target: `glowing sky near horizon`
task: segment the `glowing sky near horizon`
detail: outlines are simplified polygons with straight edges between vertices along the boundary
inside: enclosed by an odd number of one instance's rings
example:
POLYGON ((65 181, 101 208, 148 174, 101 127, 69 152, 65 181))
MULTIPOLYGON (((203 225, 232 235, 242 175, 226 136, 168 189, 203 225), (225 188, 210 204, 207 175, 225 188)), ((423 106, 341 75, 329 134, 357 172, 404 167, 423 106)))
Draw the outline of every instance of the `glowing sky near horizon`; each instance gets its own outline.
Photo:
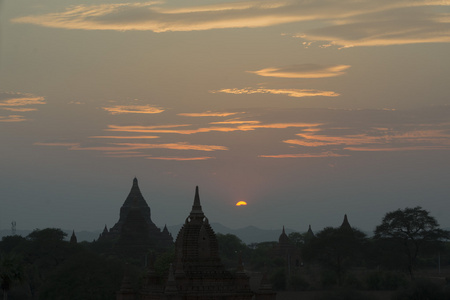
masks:
POLYGON ((300 231, 340 225, 344 214, 348 215, 351 225, 369 231, 373 230, 387 211, 419 205, 430 211, 444 227, 450 227, 446 212, 450 209, 448 175, 450 164, 450 105, 448 81, 450 77, 450 2, 427 0, 336 1, 326 0, 247 1, 207 0, 126 1, 114 0, 62 1, 0 0, 0 191, 0 229, 7 229, 14 220, 18 229, 53 227, 80 230, 94 230, 112 226, 136 176, 144 196, 151 208, 153 221, 160 227, 182 223, 190 211, 195 185, 199 186, 203 209, 209 220, 233 228, 252 225, 264 228, 290 228, 300 231), (239 198, 253 204, 242 210, 235 209, 239 198))

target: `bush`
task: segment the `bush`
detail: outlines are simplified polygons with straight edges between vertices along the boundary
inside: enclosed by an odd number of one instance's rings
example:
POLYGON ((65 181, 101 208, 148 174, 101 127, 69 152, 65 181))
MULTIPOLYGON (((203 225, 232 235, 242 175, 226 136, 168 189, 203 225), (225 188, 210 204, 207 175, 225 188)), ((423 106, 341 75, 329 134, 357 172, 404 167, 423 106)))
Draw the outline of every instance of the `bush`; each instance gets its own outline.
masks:
POLYGON ((329 270, 323 270, 321 276, 321 282, 323 287, 325 288, 329 288, 337 284, 338 280, 336 272, 329 270))
POLYGON ((355 274, 351 273, 350 273, 345 277, 344 282, 344 286, 348 288, 355 289, 362 289, 363 287, 363 285, 361 281, 355 274))
POLYGON ((285 271, 283 268, 279 268, 279 269, 275 271, 271 277, 271 281, 275 290, 285 290, 286 288, 286 278, 285 271))
POLYGON ((295 274, 291 276, 289 281, 290 285, 290 287, 294 290, 303 291, 308 289, 310 285, 309 284, 303 277, 298 274, 295 274))
POLYGON ((326 293, 326 294, 316 298, 315 300, 372 300, 375 298, 367 295, 357 291, 346 289, 342 289, 335 291, 326 293))
POLYGON ((450 299, 450 294, 448 290, 446 290, 444 285, 440 285, 436 283, 429 280, 419 279, 414 281, 407 287, 400 290, 394 294, 393 299, 394 300, 445 300, 450 299))
POLYGON ((396 290, 401 287, 405 287, 408 283, 407 279, 403 273, 394 272, 386 271, 388 272, 379 271, 375 271, 368 274, 365 279, 366 281, 367 289, 372 290, 396 290))

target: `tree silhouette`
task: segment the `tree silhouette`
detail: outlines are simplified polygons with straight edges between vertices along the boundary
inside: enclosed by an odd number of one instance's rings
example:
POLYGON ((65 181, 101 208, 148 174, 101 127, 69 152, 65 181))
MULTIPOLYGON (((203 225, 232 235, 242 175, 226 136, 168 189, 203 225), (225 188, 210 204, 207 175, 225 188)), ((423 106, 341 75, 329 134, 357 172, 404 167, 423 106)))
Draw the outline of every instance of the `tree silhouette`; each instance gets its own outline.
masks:
POLYGON ((23 278, 23 268, 22 264, 20 260, 16 255, 8 253, 8 254, 3 253, 0 257, 0 285, 3 292, 3 300, 7 300, 8 296, 8 293, 15 284, 22 282, 23 278))
POLYGON ((437 243, 450 238, 450 232, 445 230, 440 229, 437 221, 434 217, 430 216, 429 212, 418 206, 413 208, 406 208, 403 210, 399 209, 395 211, 386 213, 382 220, 382 222, 375 230, 375 239, 387 240, 397 245, 390 251, 400 251, 407 259, 407 267, 411 278, 414 279, 414 269, 416 265, 418 256, 423 252, 425 248, 431 244, 437 243))
POLYGON ((329 227, 325 227, 322 231, 318 232, 315 238, 309 243, 305 244, 303 253, 308 259, 317 260, 324 266, 336 272, 338 284, 342 286, 342 278, 347 268, 357 264, 363 250, 364 245, 366 241, 366 235, 361 231, 355 228, 351 228, 341 227, 337 228, 329 227))

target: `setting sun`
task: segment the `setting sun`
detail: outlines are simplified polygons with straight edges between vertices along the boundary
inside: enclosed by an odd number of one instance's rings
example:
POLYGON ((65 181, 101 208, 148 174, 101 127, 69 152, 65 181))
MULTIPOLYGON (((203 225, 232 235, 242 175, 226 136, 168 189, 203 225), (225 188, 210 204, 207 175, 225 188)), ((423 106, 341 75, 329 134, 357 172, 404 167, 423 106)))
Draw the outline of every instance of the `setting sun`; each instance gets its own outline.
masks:
POLYGON ((240 201, 236 203, 236 206, 244 206, 248 204, 244 201, 240 201))

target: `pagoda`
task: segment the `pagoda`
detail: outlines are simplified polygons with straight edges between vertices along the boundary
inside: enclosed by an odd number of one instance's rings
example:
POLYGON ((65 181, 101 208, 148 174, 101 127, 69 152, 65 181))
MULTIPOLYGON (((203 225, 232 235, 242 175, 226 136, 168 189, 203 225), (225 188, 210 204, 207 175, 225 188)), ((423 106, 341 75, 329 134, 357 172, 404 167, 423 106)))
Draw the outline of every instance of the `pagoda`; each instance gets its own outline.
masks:
POLYGON ((166 227, 162 230, 157 227, 151 219, 151 211, 140 190, 137 178, 134 178, 132 187, 127 197, 120 210, 120 216, 118 221, 109 231, 106 225, 98 240, 99 242, 106 241, 112 242, 113 246, 113 252, 120 255, 126 256, 145 257, 146 253, 151 249, 157 251, 166 249, 173 245, 173 239, 166 227))
MULTIPOLYGON (((248 300, 252 299, 261 300, 275 300, 276 294, 270 289, 253 292, 250 288, 249 278, 244 271, 242 262, 239 263, 238 269, 236 273, 226 270, 220 259, 219 254, 218 242, 215 234, 209 223, 208 219, 204 214, 200 202, 198 187, 196 187, 194 201, 192 209, 183 226, 178 233, 175 244, 175 258, 169 269, 169 273, 165 279, 158 280, 154 271, 150 268, 147 275, 146 282, 142 290, 134 296, 144 300, 248 300)), ((117 294, 117 300, 126 300, 130 299, 126 289, 121 289, 117 294)))

